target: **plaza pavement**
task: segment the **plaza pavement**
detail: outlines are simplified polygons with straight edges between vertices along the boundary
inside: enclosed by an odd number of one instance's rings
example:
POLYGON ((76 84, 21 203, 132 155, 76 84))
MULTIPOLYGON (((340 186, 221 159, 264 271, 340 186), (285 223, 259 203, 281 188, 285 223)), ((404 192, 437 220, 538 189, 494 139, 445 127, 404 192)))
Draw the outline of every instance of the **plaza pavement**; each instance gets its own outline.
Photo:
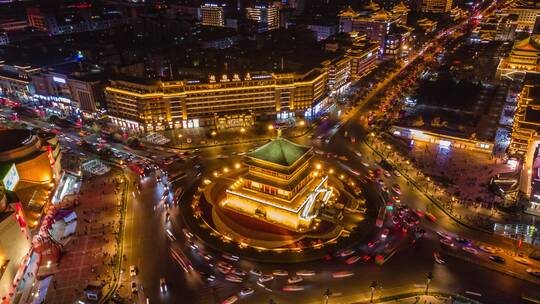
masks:
POLYGON ((103 286, 102 293, 106 293, 112 281, 111 269, 113 264, 116 247, 116 234, 118 230, 119 206, 121 196, 120 175, 116 173, 109 173, 103 176, 97 176, 84 179, 78 200, 79 204, 74 208, 79 218, 77 228, 72 240, 68 243, 60 260, 55 270, 53 279, 46 296, 46 303, 74 303, 78 300, 85 300, 83 289, 90 284, 98 284, 103 286))

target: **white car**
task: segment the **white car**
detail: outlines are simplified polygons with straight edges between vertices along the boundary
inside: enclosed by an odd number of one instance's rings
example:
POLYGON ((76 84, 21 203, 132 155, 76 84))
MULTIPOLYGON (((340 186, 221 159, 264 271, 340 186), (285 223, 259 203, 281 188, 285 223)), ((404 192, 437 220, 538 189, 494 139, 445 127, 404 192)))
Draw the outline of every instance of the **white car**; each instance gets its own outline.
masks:
POLYGON ((530 268, 526 269, 526 272, 534 276, 539 277, 540 277, 540 269, 537 269, 530 268))
POLYGON ((274 270, 272 274, 275 276, 288 276, 289 272, 288 274, 288 271, 284 270, 274 270))
POLYGON ((303 281, 303 278, 299 276, 294 276, 289 278, 288 278, 287 282, 290 284, 295 284, 299 283, 303 281))
POLYGON ((235 295, 232 296, 223 301, 222 304, 231 304, 236 303, 239 299, 239 297, 235 295))
POLYGON ((532 265, 532 262, 529 260, 525 258, 521 257, 515 257, 514 260, 515 262, 525 265, 532 265))
POLYGON ((247 272, 239 268, 235 268, 230 272, 233 274, 237 276, 243 277, 244 276, 248 273, 247 272))
POLYGON ((254 289, 250 288, 245 288, 240 291, 240 295, 244 297, 250 295, 254 293, 254 289))
POLYGON ((168 291, 167 285, 165 279, 166 278, 160 278, 159 283, 160 288, 160 292, 162 292, 163 293, 168 291))
POLYGON ((480 247, 479 245, 479 249, 485 252, 490 254, 494 254, 496 250, 495 248, 488 246, 481 245, 480 247))
POLYGON ((137 270, 135 265, 131 265, 130 268, 130 276, 133 277, 137 275, 137 270))
POLYGON ((239 257, 234 255, 227 254, 223 254, 222 257, 228 260, 236 262, 239 261, 239 257))
POLYGON ((274 276, 269 274, 265 275, 263 275, 257 280, 262 283, 266 282, 271 281, 274 279, 274 276))
POLYGON ((296 275, 299 276, 315 276, 316 272, 313 270, 300 270, 296 272, 296 275))
POLYGON ((228 274, 227 276, 226 274, 225 280, 230 281, 228 282, 241 283, 243 282, 243 278, 240 277, 232 274, 228 274))
POLYGON ((465 246, 461 248, 463 249, 462 250, 468 253, 476 255, 477 253, 478 255, 478 251, 475 249, 471 247, 465 246))

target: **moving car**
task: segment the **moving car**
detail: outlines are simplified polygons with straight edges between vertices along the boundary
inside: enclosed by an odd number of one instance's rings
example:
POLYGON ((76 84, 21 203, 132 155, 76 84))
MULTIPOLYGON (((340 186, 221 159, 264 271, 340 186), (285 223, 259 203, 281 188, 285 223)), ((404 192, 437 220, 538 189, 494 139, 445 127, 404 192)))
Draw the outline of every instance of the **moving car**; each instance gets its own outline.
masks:
POLYGON ((503 257, 495 255, 490 255, 489 258, 491 260, 498 263, 503 264, 505 263, 505 259, 503 257))
POLYGON ((289 272, 288 274, 288 271, 284 270, 274 270, 272 274, 275 276, 288 276, 289 272))
POLYGON ((437 234, 438 235, 442 238, 449 240, 453 239, 452 238, 452 236, 451 235, 447 233, 442 231, 438 231, 437 234))
POLYGON ((540 277, 540 269, 537 269, 530 268, 526 269, 526 272, 534 276, 539 277, 540 277))
POLYGON ((228 282, 241 283, 243 282, 243 278, 240 277, 232 274, 229 274, 225 276, 225 280, 230 281, 228 282))
POLYGON ((484 252, 492 254, 496 252, 496 249, 492 247, 483 245, 482 245, 478 247, 480 248, 479 249, 484 252))
POLYGON ((274 279, 274 276, 269 274, 265 275, 261 275, 263 276, 259 277, 258 281, 262 283, 266 282, 271 281, 274 279))
POLYGON ((525 258, 521 257, 517 256, 519 257, 515 257, 514 260, 515 262, 525 265, 532 265, 532 262, 529 260, 525 258))
POLYGON ((304 289, 304 287, 299 285, 287 285, 282 288, 283 291, 303 291, 304 289))
POLYGON ((343 250, 339 252, 338 251, 338 256, 343 257, 347 257, 353 254, 354 254, 355 251, 351 249, 346 249, 348 250, 343 250))
POLYGON ((232 304, 236 303, 239 299, 239 297, 235 295, 232 296, 223 301, 222 304, 232 304))
POLYGON ((303 281, 303 278, 299 276, 293 276, 289 278, 288 278, 287 282, 290 284, 295 284, 299 283, 303 281))
POLYGON ((247 274, 246 271, 243 270, 238 268, 234 268, 231 272, 233 274, 237 276, 243 277, 244 276, 247 274))
POLYGON ((159 283, 160 288, 160 292, 166 292, 168 291, 166 283, 165 278, 160 278, 159 283))
POLYGON ((386 239, 389 233, 389 229, 387 228, 386 228, 382 231, 381 235, 381 239, 386 239))
POLYGON ((254 293, 254 289, 250 288, 245 288, 240 291, 240 296, 244 296, 243 297, 250 295, 254 293))
POLYGON ((137 275, 137 270, 135 265, 131 265, 130 268, 130 276, 133 277, 137 275))
POLYGON ((436 221, 436 217, 431 213, 430 212, 426 212, 425 215, 426 218, 432 222, 435 222, 436 221))
POLYGON ((351 265, 357 262, 361 259, 361 256, 359 255, 354 255, 356 256, 352 256, 348 258, 345 262, 346 264, 351 265))
POLYGON ((313 270, 300 270, 296 272, 296 275, 299 276, 313 276, 317 273, 313 270))
POLYGON ((236 262, 239 261, 239 257, 237 256, 224 253, 224 254, 221 256, 225 259, 236 262))
POLYGON ((132 293, 137 293, 138 291, 138 287, 136 282, 134 281, 132 281, 131 284, 131 289, 132 293))
POLYGON ((463 249, 462 250, 468 253, 476 255, 477 253, 478 255, 478 251, 475 249, 471 247, 465 246, 461 248, 463 249))
POLYGON ((440 254, 438 252, 434 252, 433 254, 435 262, 439 264, 444 265, 445 263, 445 262, 442 258, 440 254))
POLYGON ((354 275, 354 272, 350 271, 339 271, 341 272, 336 272, 332 274, 332 277, 335 278, 344 278, 349 277, 354 275))
POLYGON ((450 247, 453 247, 454 246, 453 242, 445 238, 441 239, 440 238, 440 243, 443 245, 450 247))

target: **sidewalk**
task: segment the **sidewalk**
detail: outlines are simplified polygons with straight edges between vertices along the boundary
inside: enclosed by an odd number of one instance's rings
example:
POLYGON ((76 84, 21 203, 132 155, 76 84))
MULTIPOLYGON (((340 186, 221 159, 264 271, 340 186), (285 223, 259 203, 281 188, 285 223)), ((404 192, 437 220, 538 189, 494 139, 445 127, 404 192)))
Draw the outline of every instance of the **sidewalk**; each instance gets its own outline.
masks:
MULTIPOLYGON (((440 184, 435 181, 406 157, 399 154, 392 149, 388 149, 389 145, 383 138, 377 137, 369 139, 368 145, 383 158, 396 165, 398 169, 418 186, 418 189, 429 197, 438 201, 445 212, 456 220, 464 223, 477 229, 491 232, 491 225, 496 221, 510 220, 507 216, 493 208, 493 204, 467 201, 459 200, 454 190, 445 188, 440 184)), ((428 170, 433 170, 434 164, 422 166, 428 170)), ((461 170, 456 173, 467 171, 467 167, 461 170)), ((468 169, 478 170, 478 168, 472 166, 468 169)))
POLYGON ((72 240, 65 247, 60 262, 56 265, 52 282, 46 297, 46 303, 73 303, 79 300, 85 300, 84 290, 89 284, 102 286, 102 294, 106 293, 112 282, 111 267, 115 261, 116 243, 115 239, 118 229, 120 190, 120 182, 121 178, 119 174, 110 173, 103 176, 93 177, 84 180, 79 198, 79 203, 75 210, 79 217, 77 228, 72 240))

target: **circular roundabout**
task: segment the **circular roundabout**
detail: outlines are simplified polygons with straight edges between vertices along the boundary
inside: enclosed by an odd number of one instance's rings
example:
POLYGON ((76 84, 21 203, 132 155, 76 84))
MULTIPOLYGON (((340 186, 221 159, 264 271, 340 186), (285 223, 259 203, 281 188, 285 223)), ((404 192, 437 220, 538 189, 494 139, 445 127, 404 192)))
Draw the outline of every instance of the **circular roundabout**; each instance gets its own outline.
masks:
POLYGON ((360 242, 370 233, 373 225, 366 213, 366 202, 359 187, 355 185, 354 180, 342 174, 336 174, 330 165, 314 159, 311 147, 301 146, 281 138, 277 138, 247 154, 242 165, 238 164, 232 170, 224 168, 222 172, 214 172, 211 178, 204 179, 194 195, 191 204, 184 205, 182 214, 189 230, 207 245, 233 255, 264 262, 296 262, 320 259, 341 249, 350 247, 360 242))

